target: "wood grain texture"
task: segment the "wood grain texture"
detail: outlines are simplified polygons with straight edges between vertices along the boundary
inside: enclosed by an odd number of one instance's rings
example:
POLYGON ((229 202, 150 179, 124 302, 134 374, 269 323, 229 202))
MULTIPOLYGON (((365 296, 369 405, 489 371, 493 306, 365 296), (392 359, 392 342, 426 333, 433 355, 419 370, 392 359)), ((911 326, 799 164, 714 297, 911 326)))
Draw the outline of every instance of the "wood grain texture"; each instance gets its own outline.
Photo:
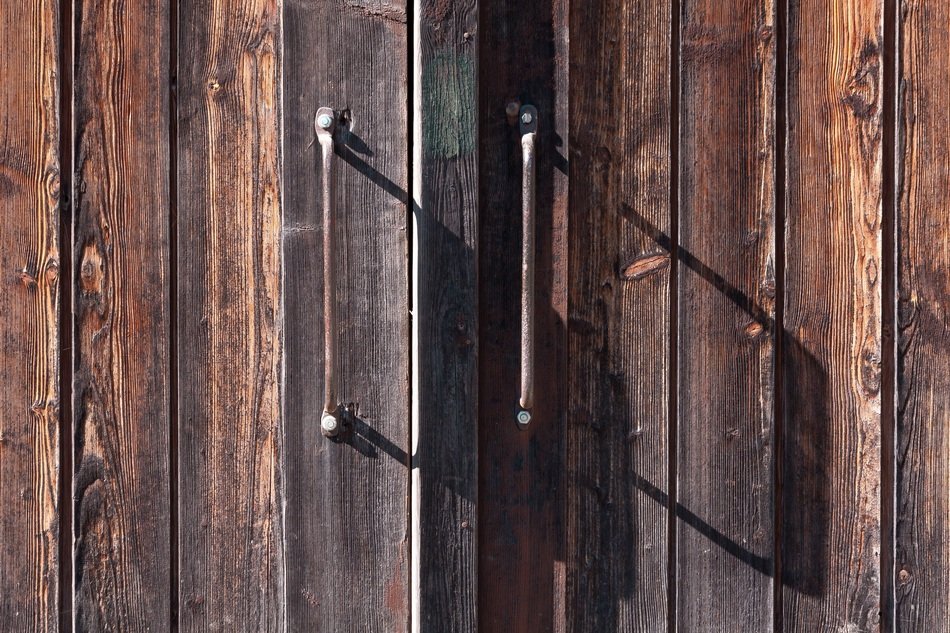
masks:
POLYGON ((772 625, 772 587, 774 536, 772 479, 773 439, 775 254, 774 249, 775 44, 773 3, 769 0, 735 3, 712 0, 684 0, 681 29, 680 205, 678 267, 678 378, 677 625, 684 631, 769 631, 772 625))
POLYGON ((412 627, 415 632, 468 631, 476 628, 477 582, 477 397, 478 304, 477 279, 478 210, 477 40, 478 7, 476 0, 420 0, 414 7, 413 69, 414 73, 413 167, 414 259, 414 338, 412 460, 412 627))
POLYGON ((881 477, 882 153, 882 3, 878 0, 834 0, 821 4, 792 1, 789 6, 787 198, 785 304, 783 505, 784 631, 878 631, 880 618, 881 477))
POLYGON ((329 3, 310 0, 290 0, 284 3, 283 251, 284 323, 283 415, 285 444, 286 544, 288 629, 292 631, 407 631, 409 624, 409 389, 408 114, 407 16, 402 1, 329 3), (314 131, 314 112, 323 105, 342 112, 334 159, 336 284, 328 288, 323 280, 322 159, 314 131), (338 322, 335 391, 344 403, 356 403, 358 416, 334 441, 323 437, 320 430, 324 374, 323 295, 328 291, 337 303, 338 322))
POLYGON ((76 163, 74 189, 73 255, 75 272, 73 378, 75 582, 74 619, 76 631, 154 631, 170 629, 169 590, 169 290, 169 71, 168 5, 164 2, 120 9, 121 3, 105 0, 82 3, 78 19, 74 103, 76 163))
POLYGON ((59 587, 58 559, 60 498, 59 421, 60 410, 59 351, 59 227, 60 219, 59 88, 58 38, 60 29, 58 1, 35 0, 26 2, 4 2, 0 8, 0 106, 0 197, 5 218, 0 225, 0 277, 4 286, 0 296, 0 385, 0 527, 0 621, 5 631, 54 631, 58 629, 59 587))
POLYGON ((178 294, 179 474, 180 630, 279 631, 285 627, 279 451, 280 445, 278 381, 280 362, 278 315, 280 304, 280 186, 279 85, 280 11, 271 0, 184 0, 179 4, 177 290, 178 294))
POLYGON ((947 371, 947 360, 950 356, 950 315, 947 302, 950 297, 950 170, 950 97, 946 88, 950 75, 950 7, 944 3, 904 2, 902 29, 902 80, 901 114, 898 119, 903 168, 898 219, 898 413, 897 456, 896 631, 943 631, 950 621, 950 417, 950 376, 947 371))
POLYGON ((479 440, 478 629, 483 632, 549 632, 562 629, 565 585, 563 479, 565 471, 563 426, 566 419, 567 369, 566 319, 567 291, 568 16, 566 0, 533 0, 523 3, 484 2, 480 8, 480 51, 490 51, 491 61, 479 65, 479 296, 491 299, 479 302, 478 436, 479 440), (516 422, 519 394, 522 230, 522 146, 517 116, 509 120, 505 105, 514 100, 537 107, 539 132, 536 142, 536 219, 534 403, 530 425, 523 431, 516 422))
POLYGON ((567 578, 565 630, 579 632, 664 630, 667 620, 670 347, 671 153, 670 141, 671 109, 671 3, 654 0, 598 0, 571 3, 570 166, 568 329, 569 344, 566 493, 567 497, 566 556, 567 578))

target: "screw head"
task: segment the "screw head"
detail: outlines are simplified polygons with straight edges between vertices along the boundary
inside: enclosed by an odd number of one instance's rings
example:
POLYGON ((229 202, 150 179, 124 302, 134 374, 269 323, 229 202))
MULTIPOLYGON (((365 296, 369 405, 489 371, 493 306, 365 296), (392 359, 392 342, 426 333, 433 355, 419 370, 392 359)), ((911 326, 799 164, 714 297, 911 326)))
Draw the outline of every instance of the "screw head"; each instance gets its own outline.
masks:
POLYGON ((522 114, 521 119, 522 123, 526 124, 531 124, 533 120, 533 116, 530 112, 526 112, 522 114))
POLYGON ((330 413, 324 413, 324 414, 321 420, 321 427, 323 434, 329 437, 337 435, 339 431, 339 421, 336 416, 330 413))
POLYGON ((519 425, 523 427, 528 425, 531 419, 531 413, 525 410, 520 410, 517 415, 517 421, 519 425))
POLYGON ((317 123, 320 128, 326 130, 330 129, 333 123, 333 118, 328 114, 322 114, 317 118, 317 123))

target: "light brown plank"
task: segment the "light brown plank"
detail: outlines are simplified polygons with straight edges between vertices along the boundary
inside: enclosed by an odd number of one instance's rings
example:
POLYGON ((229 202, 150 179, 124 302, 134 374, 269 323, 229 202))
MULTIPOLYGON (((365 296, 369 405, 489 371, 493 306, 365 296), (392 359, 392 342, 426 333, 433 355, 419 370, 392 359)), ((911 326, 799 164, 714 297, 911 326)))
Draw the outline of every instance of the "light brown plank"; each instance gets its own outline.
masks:
POLYGON ((881 0, 834 0, 814 4, 797 0, 789 4, 786 266, 785 285, 783 512, 782 536, 784 631, 877 631, 880 617, 881 477, 882 161, 882 6, 881 0))
POLYGON ((279 365, 280 248, 279 91, 280 12, 278 4, 267 0, 184 0, 179 4, 178 125, 178 356, 179 411, 180 630, 280 631, 285 623, 279 454, 280 445, 279 365))
POLYGON ((14 631, 54 631, 58 629, 60 473, 59 444, 60 387, 59 376, 59 247, 61 181, 59 147, 59 3, 53 0, 0 3, 0 197, 4 216, 0 226, 0 277, 3 281, 0 303, 0 442, 0 619, 3 629, 14 631))
POLYGON ((157 631, 170 629, 169 588, 169 343, 170 241, 168 5, 164 2, 121 8, 121 3, 106 0, 79 4, 74 97, 76 162, 73 249, 75 259, 73 385, 75 559, 74 620, 77 631, 157 631))

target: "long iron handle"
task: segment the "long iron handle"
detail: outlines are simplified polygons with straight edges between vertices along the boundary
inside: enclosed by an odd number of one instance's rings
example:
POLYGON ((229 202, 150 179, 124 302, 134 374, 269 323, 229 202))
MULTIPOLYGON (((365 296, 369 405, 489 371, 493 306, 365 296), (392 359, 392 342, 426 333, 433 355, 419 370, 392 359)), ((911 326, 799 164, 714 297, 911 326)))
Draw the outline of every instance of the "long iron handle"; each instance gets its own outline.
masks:
POLYGON ((333 188, 334 134, 336 123, 336 114, 330 107, 320 107, 315 116, 315 131, 322 151, 323 269, 324 295, 324 336, 325 344, 324 371, 324 409, 321 420, 321 430, 324 435, 330 437, 336 436, 340 429, 340 408, 335 396, 334 386, 337 326, 335 304, 335 285, 333 238, 334 230, 334 201, 333 188))
POLYGON ((535 338, 535 209, 536 187, 536 143, 538 124, 536 107, 529 105, 521 107, 519 116, 522 150, 523 175, 522 188, 522 222, 523 226, 522 255, 521 314, 521 378, 519 403, 520 407, 517 417, 518 424, 524 429, 530 421, 534 398, 535 338))

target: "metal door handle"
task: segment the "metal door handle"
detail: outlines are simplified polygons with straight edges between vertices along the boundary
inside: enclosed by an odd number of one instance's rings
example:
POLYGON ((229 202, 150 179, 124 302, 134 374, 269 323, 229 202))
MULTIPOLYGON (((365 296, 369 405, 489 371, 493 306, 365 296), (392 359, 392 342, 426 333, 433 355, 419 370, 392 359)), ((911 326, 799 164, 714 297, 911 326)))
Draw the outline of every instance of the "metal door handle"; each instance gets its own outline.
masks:
POLYGON ((334 159, 334 134, 337 118, 332 108, 322 107, 317 110, 315 118, 315 130, 322 152, 323 268, 324 296, 324 337, 325 341, 324 372, 324 409, 321 420, 321 432, 328 437, 337 436, 340 430, 340 406, 335 397, 334 386, 337 326, 335 304, 335 285, 333 239, 334 227, 333 163, 334 159))
POLYGON ((520 427, 524 428, 530 423, 534 397, 535 315, 534 291, 535 287, 535 250, 536 142, 538 124, 536 107, 526 104, 520 110, 519 117, 522 151, 522 220, 523 228, 522 251, 521 317, 521 368, 519 410, 517 420, 520 427))

